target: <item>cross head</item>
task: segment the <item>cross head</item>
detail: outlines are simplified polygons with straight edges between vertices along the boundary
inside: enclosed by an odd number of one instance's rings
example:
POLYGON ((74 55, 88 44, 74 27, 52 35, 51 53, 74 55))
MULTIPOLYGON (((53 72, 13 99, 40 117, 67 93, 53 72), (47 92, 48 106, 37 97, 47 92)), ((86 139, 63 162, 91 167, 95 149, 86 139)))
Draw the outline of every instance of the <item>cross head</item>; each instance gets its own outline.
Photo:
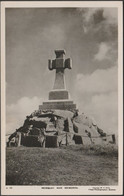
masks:
POLYGON ((59 70, 63 71, 61 70, 65 71, 63 70, 67 68, 70 69, 72 68, 72 63, 70 58, 66 59, 64 57, 66 53, 65 50, 55 50, 56 57, 57 58, 53 60, 49 60, 48 63, 49 70, 51 70, 55 69, 59 71, 59 70))

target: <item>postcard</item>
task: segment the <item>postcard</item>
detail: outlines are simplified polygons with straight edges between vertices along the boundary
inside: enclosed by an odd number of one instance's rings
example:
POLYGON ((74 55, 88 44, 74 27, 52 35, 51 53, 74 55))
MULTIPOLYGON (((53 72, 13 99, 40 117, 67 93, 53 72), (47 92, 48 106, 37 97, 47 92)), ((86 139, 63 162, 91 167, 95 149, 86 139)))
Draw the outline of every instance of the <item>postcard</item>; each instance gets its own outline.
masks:
POLYGON ((2 1, 1 5, 1 113, 1 195, 119 195, 123 194, 123 94, 123 72, 122 51, 123 36, 122 32, 123 16, 122 1, 27 1, 2 1))

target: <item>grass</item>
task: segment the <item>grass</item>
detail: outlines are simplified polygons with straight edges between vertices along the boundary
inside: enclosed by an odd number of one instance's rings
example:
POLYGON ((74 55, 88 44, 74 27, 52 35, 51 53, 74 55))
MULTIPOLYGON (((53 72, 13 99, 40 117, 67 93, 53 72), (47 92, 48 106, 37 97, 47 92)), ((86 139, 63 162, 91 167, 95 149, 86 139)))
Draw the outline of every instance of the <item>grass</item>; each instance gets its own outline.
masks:
POLYGON ((78 146, 80 145, 74 146, 69 146, 69 148, 75 151, 81 151, 86 154, 89 155, 95 155, 99 156, 103 155, 107 157, 107 156, 110 157, 118 157, 118 149, 117 145, 113 144, 109 144, 109 143, 105 145, 82 145, 78 146))
POLYGON ((108 146, 104 147, 98 146, 88 146, 76 145, 74 146, 64 146, 60 148, 50 148, 28 147, 11 147, 7 148, 6 153, 6 184, 9 185, 69 185, 78 185, 76 186, 83 185, 81 186, 90 185, 117 185, 118 179, 117 180, 118 172, 118 157, 117 148, 113 145, 108 146))

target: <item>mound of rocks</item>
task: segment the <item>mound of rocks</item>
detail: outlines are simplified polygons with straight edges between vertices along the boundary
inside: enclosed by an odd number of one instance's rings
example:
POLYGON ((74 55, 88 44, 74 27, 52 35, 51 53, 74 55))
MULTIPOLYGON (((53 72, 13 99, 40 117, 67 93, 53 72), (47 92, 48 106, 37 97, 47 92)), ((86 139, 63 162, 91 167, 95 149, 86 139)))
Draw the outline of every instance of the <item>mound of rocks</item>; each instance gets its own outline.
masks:
POLYGON ((109 140, 107 135, 103 130, 99 128, 95 121, 91 118, 87 116, 83 113, 79 115, 77 110, 73 111, 63 110, 46 110, 42 111, 40 110, 32 113, 31 115, 27 116, 24 122, 23 126, 18 129, 12 134, 10 135, 8 143, 8 146, 13 146, 11 145, 18 146, 22 145, 27 146, 32 146, 51 147, 55 147, 63 145, 80 144, 100 144, 104 142, 108 142, 115 143, 115 139, 113 135, 109 138, 109 140))

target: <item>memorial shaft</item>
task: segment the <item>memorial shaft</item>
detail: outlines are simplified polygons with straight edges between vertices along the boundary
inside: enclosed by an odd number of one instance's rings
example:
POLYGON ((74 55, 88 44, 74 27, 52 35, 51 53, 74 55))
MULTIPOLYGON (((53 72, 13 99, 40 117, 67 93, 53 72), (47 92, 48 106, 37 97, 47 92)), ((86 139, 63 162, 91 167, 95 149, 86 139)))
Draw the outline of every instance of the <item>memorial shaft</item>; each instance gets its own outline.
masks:
POLYGON ((55 81, 54 84, 53 89, 66 89, 65 84, 65 80, 64 69, 56 69, 55 81))

